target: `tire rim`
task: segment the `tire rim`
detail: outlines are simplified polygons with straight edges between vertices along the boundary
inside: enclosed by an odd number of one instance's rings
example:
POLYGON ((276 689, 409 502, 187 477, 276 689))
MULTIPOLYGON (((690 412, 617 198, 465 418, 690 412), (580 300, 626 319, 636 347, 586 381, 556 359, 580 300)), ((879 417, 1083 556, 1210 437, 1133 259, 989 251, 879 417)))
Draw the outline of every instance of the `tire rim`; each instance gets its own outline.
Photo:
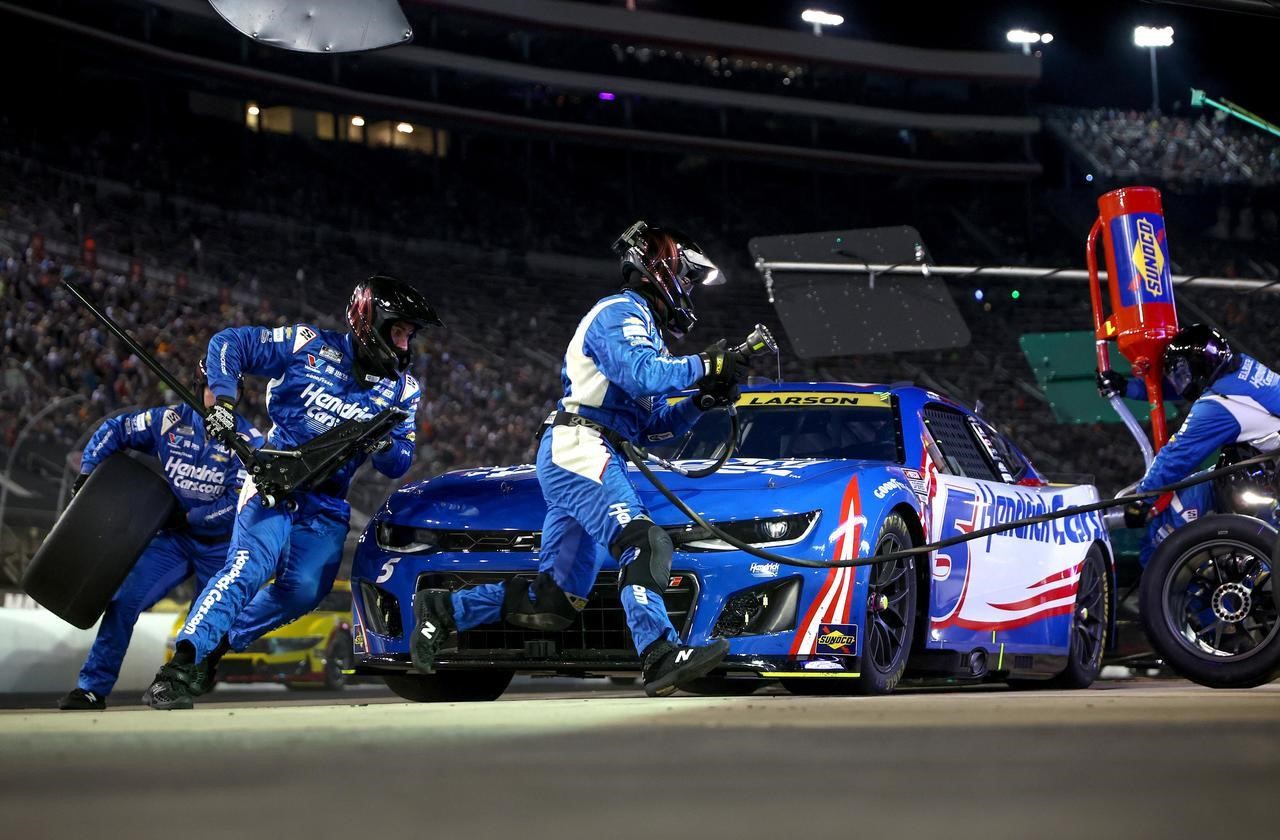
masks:
MULTIPOLYGON (((872 666, 880 673, 888 673, 894 670, 905 645, 911 616, 906 614, 906 601, 911 587, 915 564, 908 558, 872 565, 867 600, 867 630, 864 654, 872 666)), ((903 549, 903 544, 897 535, 889 534, 882 538, 876 549, 878 555, 903 549)))
POLYGON ((1099 560, 1091 554, 1084 564, 1079 582, 1072 629, 1074 640, 1072 648, 1077 664, 1086 669, 1092 669, 1100 662, 1103 652, 1110 605, 1108 595, 1108 577, 1099 560))
POLYGON ((1177 558, 1164 582, 1162 602, 1166 627, 1184 648, 1199 658, 1216 662, 1242 661, 1259 653, 1275 638, 1279 629, 1271 560, 1247 544, 1232 540, 1220 540, 1194 547, 1177 558))

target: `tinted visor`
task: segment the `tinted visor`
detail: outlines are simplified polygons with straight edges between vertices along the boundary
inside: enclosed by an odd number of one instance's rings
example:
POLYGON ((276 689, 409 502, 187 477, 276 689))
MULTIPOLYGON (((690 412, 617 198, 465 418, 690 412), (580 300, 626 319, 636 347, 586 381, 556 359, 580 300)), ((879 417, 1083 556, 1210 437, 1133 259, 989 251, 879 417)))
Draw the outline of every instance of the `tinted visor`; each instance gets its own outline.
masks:
POLYGON ((724 276, 716 266, 703 254, 697 251, 680 245, 678 251, 680 262, 679 278, 685 292, 690 292, 695 285, 721 285, 724 281, 724 276))
POLYGON ((1185 396, 1194 383, 1194 377, 1190 364, 1187 359, 1178 357, 1174 359, 1169 367, 1165 372, 1165 376, 1174 391, 1181 396, 1185 396))

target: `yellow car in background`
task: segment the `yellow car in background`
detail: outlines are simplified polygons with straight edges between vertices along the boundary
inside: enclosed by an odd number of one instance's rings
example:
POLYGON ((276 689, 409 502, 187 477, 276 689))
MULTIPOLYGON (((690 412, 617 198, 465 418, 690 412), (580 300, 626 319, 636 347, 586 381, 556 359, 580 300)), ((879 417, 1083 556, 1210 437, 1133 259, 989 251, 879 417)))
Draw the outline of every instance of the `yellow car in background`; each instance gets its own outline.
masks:
MULTIPOLYGON (((338 580, 314 611, 256 640, 243 652, 229 651, 217 666, 217 682, 240 683, 275 682, 294 689, 311 687, 335 690, 343 688, 349 680, 347 673, 353 666, 351 623, 352 596, 349 581, 338 580)), ((174 625, 168 648, 172 651, 174 641, 185 620, 187 610, 183 610, 174 625)))

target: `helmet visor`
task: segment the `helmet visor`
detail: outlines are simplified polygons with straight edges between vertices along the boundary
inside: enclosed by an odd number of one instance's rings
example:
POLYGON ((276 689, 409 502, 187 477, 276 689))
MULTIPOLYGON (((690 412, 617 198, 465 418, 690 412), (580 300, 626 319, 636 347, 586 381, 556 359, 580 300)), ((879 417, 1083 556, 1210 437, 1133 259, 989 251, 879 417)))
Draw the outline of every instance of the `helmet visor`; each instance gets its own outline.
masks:
POLYGON ((680 281, 686 292, 690 292, 695 285, 720 285, 724 283, 724 276, 709 258, 698 251, 681 246, 678 251, 680 259, 680 281))
POLYGON ((1193 386, 1195 378, 1189 362, 1186 358, 1179 357, 1172 360, 1171 364, 1165 372, 1165 376, 1173 389, 1180 396, 1186 396, 1189 390, 1193 386))

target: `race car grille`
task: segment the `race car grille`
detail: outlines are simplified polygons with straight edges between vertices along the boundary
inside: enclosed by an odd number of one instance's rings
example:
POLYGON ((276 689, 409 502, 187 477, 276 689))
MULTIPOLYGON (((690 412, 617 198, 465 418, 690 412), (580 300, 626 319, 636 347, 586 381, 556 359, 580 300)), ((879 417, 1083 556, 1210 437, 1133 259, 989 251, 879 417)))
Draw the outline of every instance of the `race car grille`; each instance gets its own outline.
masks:
MULTIPOLYGON (((597 578, 584 609, 570 627, 560 632, 538 632, 514 627, 501 623, 488 624, 458 635, 458 651, 464 654, 541 651, 548 658, 579 652, 619 652, 634 656, 634 647, 616 585, 616 573, 602 573, 597 578)), ((682 635, 687 635, 699 589, 697 577, 687 572, 674 571, 663 594, 669 620, 682 635)), ((418 578, 417 589, 442 588, 453 591, 474 585, 505 582, 516 574, 510 573, 447 572, 443 573, 425 573, 418 578)), ((517 575, 531 581, 532 575, 517 575)))
POLYGON ((541 532, 499 531, 446 531, 440 533, 441 550, 449 552, 533 552, 540 548, 541 532))

